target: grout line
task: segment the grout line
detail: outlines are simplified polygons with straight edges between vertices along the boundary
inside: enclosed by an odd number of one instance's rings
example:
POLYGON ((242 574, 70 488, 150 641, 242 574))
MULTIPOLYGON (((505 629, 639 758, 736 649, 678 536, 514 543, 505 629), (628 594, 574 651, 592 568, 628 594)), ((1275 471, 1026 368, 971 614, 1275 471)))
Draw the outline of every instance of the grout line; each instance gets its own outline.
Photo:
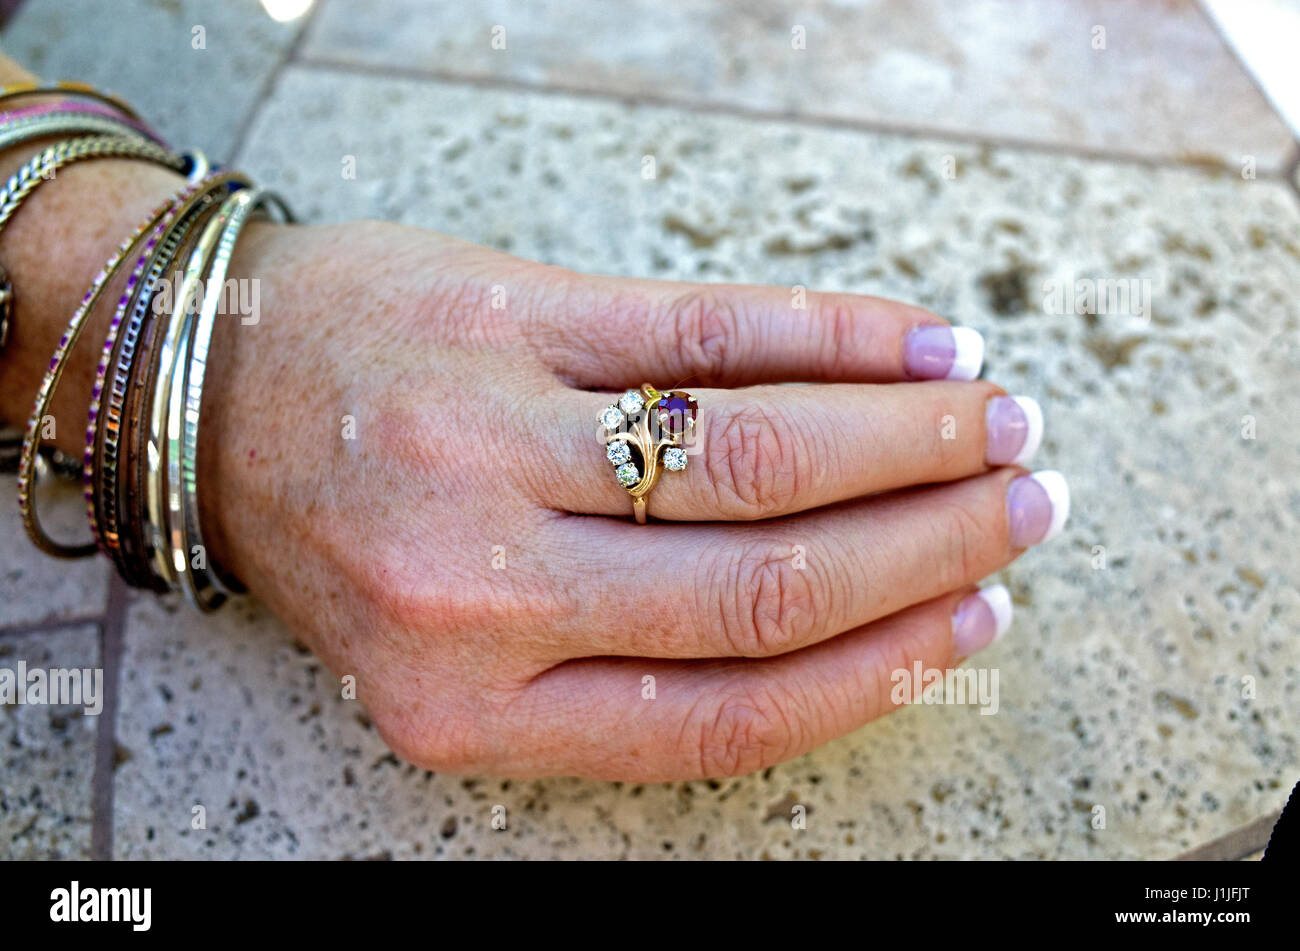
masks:
POLYGON ((95 758, 92 786, 92 815, 91 858, 97 860, 111 860, 113 856, 114 778, 116 754, 116 718, 120 688, 120 672, 125 621, 129 595, 127 585, 114 573, 110 586, 108 606, 101 629, 101 664, 104 670, 105 696, 97 727, 95 758))
MULTIPOLYGON (((819 113, 799 113, 714 101, 702 102, 640 92, 613 92, 599 88, 550 83, 543 86, 520 80, 413 67, 354 62, 326 56, 295 56, 291 64, 302 68, 386 79, 413 80, 507 92, 519 92, 584 99, 599 102, 673 109, 694 114, 786 123, 822 129, 876 133, 920 140, 947 141, 970 146, 979 146, 1100 161, 1146 168, 1187 169, 1227 173, 1232 169, 1228 162, 1213 156, 1161 157, 1065 145, 1007 136, 983 136, 977 133, 880 120, 858 119, 819 113)), ((1259 180, 1280 180, 1280 169, 1266 169, 1257 176, 1259 180)))
POLYGON ((1300 200, 1300 143, 1296 144, 1283 172, 1286 183, 1300 200))
POLYGON ((293 39, 277 61, 260 88, 255 99, 246 112, 236 132, 232 142, 228 159, 231 164, 236 162, 245 145, 255 119, 271 95, 282 71, 287 64, 298 60, 300 47, 320 11, 321 3, 316 3, 305 17, 293 39))
POLYGON ((102 625, 105 620, 105 614, 65 617, 54 615, 32 622, 22 622, 0 628, 0 639, 11 637, 17 637, 35 633, 42 633, 53 632, 84 625, 102 625))
POLYGON ((1280 810, 1265 815, 1220 837, 1177 856, 1176 861, 1237 861, 1263 850, 1269 842, 1270 834, 1280 815, 1280 810))

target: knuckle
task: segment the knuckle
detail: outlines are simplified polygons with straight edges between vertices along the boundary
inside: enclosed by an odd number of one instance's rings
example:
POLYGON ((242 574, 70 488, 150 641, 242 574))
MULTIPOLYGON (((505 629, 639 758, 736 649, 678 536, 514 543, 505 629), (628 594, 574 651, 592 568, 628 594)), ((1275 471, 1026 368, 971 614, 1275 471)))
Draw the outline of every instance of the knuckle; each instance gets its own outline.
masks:
POLYGON ((864 352, 864 343, 859 338, 862 331, 870 325, 861 318, 858 310, 847 296, 837 294, 820 294, 815 297, 814 310, 815 326, 819 329, 818 340, 820 347, 821 364, 829 373, 836 373, 846 355, 864 352))
POLYGON ((379 710, 372 714, 372 722, 381 739, 398 758, 417 767, 438 772, 455 774, 482 771, 495 761, 492 739, 484 729, 481 717, 469 715, 455 704, 440 705, 436 712, 421 705, 379 710))
POLYGON ((727 777, 743 775, 767 768, 793 755, 803 741, 803 732, 784 699, 771 690, 752 688, 733 688, 709 708, 702 707, 693 714, 694 723, 686 731, 696 739, 699 772, 706 777, 727 777))
POLYGON ((718 602, 721 606, 718 628, 733 655, 751 657, 771 656, 787 652, 803 644, 817 624, 818 605, 822 600, 816 570, 810 567, 796 570, 789 557, 774 545, 755 544, 742 549, 726 563, 718 602))
POLYGON ((714 380, 725 375, 726 368, 734 363, 739 342, 742 316, 734 304, 710 289, 693 288, 671 300, 666 307, 665 320, 672 344, 676 350, 677 361, 688 375, 714 380))
POLYGON ((938 549, 943 555, 938 561, 940 575, 946 589, 956 588, 983 575, 984 552, 988 545, 989 534, 979 513, 967 504, 954 502, 938 513, 935 522, 941 535, 938 541, 938 549))
POLYGON ((707 479, 716 494, 716 503, 722 517, 732 519, 760 519, 784 513, 794 504, 804 480, 799 460, 807 455, 799 452, 794 427, 778 413, 760 406, 751 406, 728 415, 716 429, 711 428, 704 442, 703 460, 707 479))

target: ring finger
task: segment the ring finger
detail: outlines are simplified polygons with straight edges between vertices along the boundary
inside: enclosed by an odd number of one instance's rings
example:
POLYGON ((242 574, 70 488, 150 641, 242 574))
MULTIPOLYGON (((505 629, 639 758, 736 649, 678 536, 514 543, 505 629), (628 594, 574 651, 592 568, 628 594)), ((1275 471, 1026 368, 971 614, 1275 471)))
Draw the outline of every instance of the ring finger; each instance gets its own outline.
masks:
MULTIPOLYGON (((879 492, 958 479, 981 473, 993 466, 1028 462, 1042 441, 1043 419, 1037 403, 1028 397, 1009 397, 991 383, 934 381, 903 384, 831 384, 692 391, 700 405, 683 472, 665 472, 647 497, 651 517, 675 521, 749 520, 781 516, 879 492)), ((618 396, 572 392, 576 398, 549 401, 544 431, 565 433, 572 451, 555 459, 546 477, 537 484, 541 503, 562 511, 617 516, 631 516, 632 502, 618 481, 596 416, 618 396)))

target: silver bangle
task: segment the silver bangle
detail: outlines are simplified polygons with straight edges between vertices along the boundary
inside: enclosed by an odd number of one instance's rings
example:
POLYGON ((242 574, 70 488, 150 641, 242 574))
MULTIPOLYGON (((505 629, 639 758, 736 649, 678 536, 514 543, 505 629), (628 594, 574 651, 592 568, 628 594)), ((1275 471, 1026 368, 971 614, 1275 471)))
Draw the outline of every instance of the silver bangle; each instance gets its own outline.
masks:
MULTIPOLYGON (((238 238, 246 222, 260 210, 274 208, 284 223, 293 221, 292 214, 279 195, 254 186, 236 193, 226 200, 215 220, 222 223, 223 229, 206 276, 202 303, 192 320, 187 363, 177 365, 172 384, 172 407, 177 404, 177 393, 184 393, 184 416, 180 442, 179 512, 174 506, 169 513, 174 525, 172 533, 173 559, 178 545, 187 570, 181 572, 187 583, 183 588, 189 600, 202 611, 215 610, 233 590, 243 590, 238 581, 223 579, 219 569, 208 556, 201 529, 197 477, 197 452, 203 386, 210 344, 220 303, 224 297, 226 277, 238 238), (192 557, 196 546, 204 556, 197 567, 192 557)), ((169 475, 175 471, 175 442, 169 438, 169 475)), ((174 491, 168 501, 177 500, 174 491)))
MULTIPOLYGON (((225 204, 206 224, 190 253, 180 285, 174 292, 172 310, 166 321, 159 344, 157 382, 150 397, 146 448, 148 469, 145 480, 146 538, 155 574, 171 587, 177 586, 188 562, 183 548, 178 554, 172 541, 175 529, 168 519, 168 513, 179 506, 179 458, 168 454, 168 447, 173 439, 179 440, 182 427, 181 392, 174 394, 172 384, 178 365, 183 366, 187 359, 188 339, 185 335, 194 309, 193 300, 224 225, 225 204)), ((231 179, 229 187, 241 190, 252 183, 245 178, 231 179)))
POLYGON ((7 120, 0 131, 0 151, 30 140, 55 135, 113 135, 121 137, 138 138, 165 147, 163 143, 141 131, 129 121, 115 119, 111 117, 53 111, 48 113, 7 120))

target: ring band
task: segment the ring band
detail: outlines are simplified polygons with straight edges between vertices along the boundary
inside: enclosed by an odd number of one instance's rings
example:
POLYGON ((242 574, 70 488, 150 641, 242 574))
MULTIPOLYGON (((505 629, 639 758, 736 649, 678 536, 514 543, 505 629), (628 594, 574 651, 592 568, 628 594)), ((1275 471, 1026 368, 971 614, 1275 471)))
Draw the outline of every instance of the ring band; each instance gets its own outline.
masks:
POLYGON ((660 391, 646 382, 639 390, 627 390, 618 400, 601 411, 598 419, 604 431, 607 459, 613 465, 616 478, 633 499, 633 513, 639 525, 647 522, 648 496, 655 486, 663 470, 682 471, 687 465, 687 452, 682 446, 686 435, 694 430, 698 408, 697 400, 683 390, 660 391))

